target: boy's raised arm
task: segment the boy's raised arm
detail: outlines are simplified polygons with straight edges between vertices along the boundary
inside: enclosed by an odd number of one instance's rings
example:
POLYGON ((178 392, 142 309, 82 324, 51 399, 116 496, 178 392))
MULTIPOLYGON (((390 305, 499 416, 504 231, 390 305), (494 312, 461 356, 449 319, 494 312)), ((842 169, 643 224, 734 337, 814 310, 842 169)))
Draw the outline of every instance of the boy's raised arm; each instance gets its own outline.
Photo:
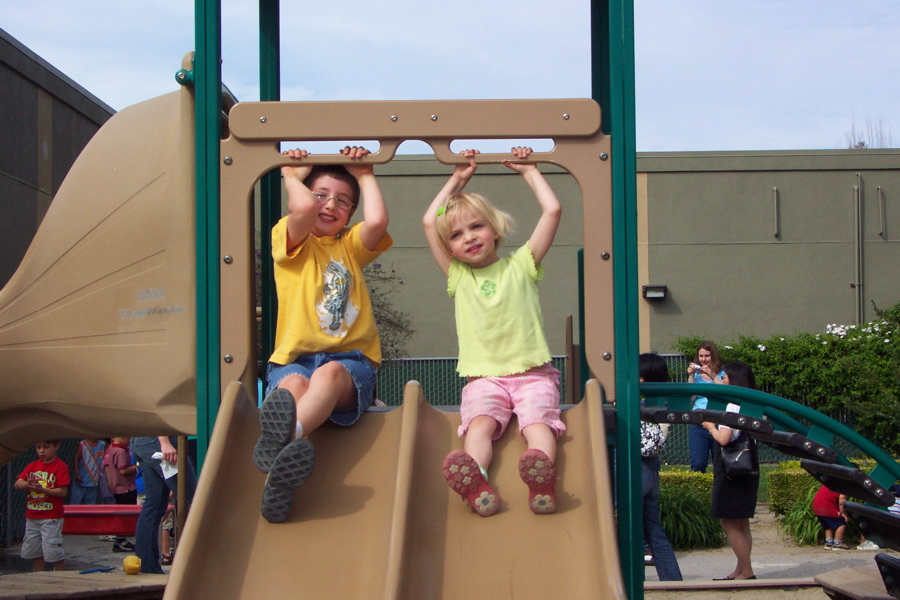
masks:
MULTIPOLYGON (((534 193, 542 210, 542 214, 529 240, 529 245, 536 265, 540 264, 543 258, 549 250, 555 237, 561 217, 562 210, 559 200, 535 164, 528 164, 518 163, 507 160, 502 164, 521 174, 534 193)), ((531 148, 521 147, 516 147, 511 150, 519 159, 526 159, 531 153, 531 148)))
POLYGON ((461 192, 474 174, 477 166, 474 156, 480 152, 476 150, 465 150, 459 153, 469 159, 469 165, 457 165, 448 180, 429 206, 423 218, 423 226, 428 244, 436 263, 446 276, 449 271, 451 259, 444 249, 436 230, 437 211, 451 195, 461 192))
MULTIPOLYGON (((312 170, 312 165, 302 165, 298 166, 283 166, 281 170, 288 196, 287 247, 288 252, 304 241, 314 227, 318 214, 318 204, 310 191, 303 182, 312 170)), ((304 159, 308 154, 306 150, 289 150, 281 153, 295 159, 304 159)))
MULTIPOLYGON (((360 188, 360 201, 363 205, 363 224, 360 231, 360 238, 367 250, 374 251, 386 233, 389 222, 389 218, 386 205, 371 164, 351 164, 346 165, 347 170, 358 181, 360 188)), ((351 148, 347 146, 340 152, 352 159, 359 159, 371 153, 367 149, 355 146, 351 148)))

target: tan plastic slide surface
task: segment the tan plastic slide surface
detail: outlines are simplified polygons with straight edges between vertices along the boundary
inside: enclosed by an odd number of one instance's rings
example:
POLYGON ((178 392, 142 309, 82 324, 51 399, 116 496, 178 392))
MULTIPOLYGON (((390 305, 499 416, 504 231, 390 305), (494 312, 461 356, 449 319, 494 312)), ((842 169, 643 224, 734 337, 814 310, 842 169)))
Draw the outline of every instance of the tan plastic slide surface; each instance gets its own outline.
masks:
POLYGON ((513 423, 496 447, 490 478, 503 499, 501 510, 489 519, 478 516, 447 485, 441 474, 442 457, 462 443, 456 434, 459 413, 439 411, 428 405, 417 382, 408 383, 402 407, 391 411, 366 413, 352 428, 322 427, 311 436, 317 451, 315 471, 296 494, 293 514, 285 524, 270 524, 260 516, 259 508, 265 477, 252 466, 251 455, 258 434, 257 411, 238 382, 227 389, 185 531, 166 590, 165 599, 297 598, 308 599, 482 599, 524 598, 609 599, 625 597, 614 535, 613 509, 599 386, 591 381, 586 400, 563 414, 568 430, 560 440, 558 461, 558 511, 551 515, 533 515, 527 507, 527 489, 517 475, 517 461, 525 446, 513 423))
POLYGON ((123 109, 111 118, 96 134, 69 171, 20 266, 0 292, 0 465, 38 440, 63 437, 178 434, 196 432, 195 260, 192 95, 184 89, 123 109))

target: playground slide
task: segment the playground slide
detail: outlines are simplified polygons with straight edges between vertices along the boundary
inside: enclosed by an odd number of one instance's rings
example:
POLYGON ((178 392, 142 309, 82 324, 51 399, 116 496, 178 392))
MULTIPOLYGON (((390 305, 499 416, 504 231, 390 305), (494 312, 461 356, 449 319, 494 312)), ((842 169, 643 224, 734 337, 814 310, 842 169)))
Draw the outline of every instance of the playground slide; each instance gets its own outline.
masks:
POLYGON ((20 266, 0 292, 0 464, 4 464, 37 440, 59 437, 178 434, 196 431, 195 259, 192 95, 184 89, 127 108, 112 117, 96 134, 69 171, 20 266))
POLYGON ((258 434, 257 411, 239 382, 227 388, 193 505, 166 590, 165 599, 296 598, 468 599, 473 598, 625 598, 616 544, 609 542, 615 530, 599 385, 592 381, 585 401, 563 413, 568 430, 560 440, 557 513, 536 516, 527 508, 527 491, 517 474, 517 459, 525 447, 513 426, 496 445, 491 479, 504 500, 499 513, 486 519, 479 516, 445 484, 440 467, 444 455, 462 444, 456 434, 459 413, 439 411, 428 405, 418 383, 408 383, 402 405, 395 410, 369 412, 352 428, 323 427, 311 436, 318 453, 314 473, 296 494, 293 514, 285 524, 270 524, 261 517, 258 509, 266 475, 255 470, 250 458, 258 434))
MULTIPOLYGON (((444 455, 462 444, 456 433, 459 414, 431 409, 417 383, 409 384, 401 408, 371 412, 350 430, 325 426, 312 435, 318 452, 316 470, 297 495, 294 513, 286 524, 269 524, 258 513, 265 478, 249 461, 258 434, 257 409, 239 382, 227 386, 195 500, 166 590, 167 598, 515 598, 624 598, 615 531, 599 385, 593 382, 583 403, 563 414, 569 429, 560 441, 558 512, 537 517, 527 507, 527 490, 518 477, 517 460, 525 446, 513 429, 496 445, 492 480, 505 500, 498 514, 486 519, 477 516, 444 482, 440 467, 444 455)), ((18 270, 0 292, 0 465, 37 440, 58 437, 179 434, 195 432, 197 372, 193 97, 187 87, 118 112, 96 135, 70 170, 18 270)), ((575 139, 600 137, 598 107, 575 102, 577 109, 563 125, 575 139)), ((251 243, 239 243, 248 233, 246 191, 238 209, 222 210, 243 232, 223 231, 223 238, 234 241, 233 264, 238 268, 251 243)), ((228 306, 227 346, 250 357, 249 344, 232 339, 241 322, 248 332, 251 310, 228 306)), ((222 369, 242 377, 249 358, 236 357, 222 369)), ((281 159, 267 140, 260 173, 281 159)), ((441 126, 452 132, 461 117, 445 106, 441 126)), ((554 104, 526 123, 545 123, 560 112, 554 104)), ((582 186, 600 177, 596 165, 587 164, 582 186)), ((267 106, 272 118, 304 107, 267 106)), ((403 105, 400 110, 433 110, 434 106, 403 105)), ((598 259, 598 272, 611 273, 610 265, 598 259)), ((569 152, 597 160, 600 152, 569 152)), ((594 142, 608 152, 606 138, 594 142)))

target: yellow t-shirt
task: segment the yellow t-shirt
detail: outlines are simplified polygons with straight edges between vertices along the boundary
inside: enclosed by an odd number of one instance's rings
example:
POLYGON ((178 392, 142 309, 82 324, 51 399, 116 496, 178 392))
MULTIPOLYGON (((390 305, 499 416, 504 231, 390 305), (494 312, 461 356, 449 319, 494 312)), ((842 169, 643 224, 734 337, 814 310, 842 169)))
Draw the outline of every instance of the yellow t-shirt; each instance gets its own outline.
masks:
POLYGON ((362 268, 392 246, 393 239, 386 233, 374 251, 368 250, 359 238, 361 222, 335 236, 316 237, 310 234, 291 255, 287 253, 287 217, 280 220, 272 229, 272 250, 278 307, 275 349, 269 361, 283 365, 292 363, 297 356, 323 352, 334 353, 360 350, 377 367, 381 361, 380 341, 362 268))

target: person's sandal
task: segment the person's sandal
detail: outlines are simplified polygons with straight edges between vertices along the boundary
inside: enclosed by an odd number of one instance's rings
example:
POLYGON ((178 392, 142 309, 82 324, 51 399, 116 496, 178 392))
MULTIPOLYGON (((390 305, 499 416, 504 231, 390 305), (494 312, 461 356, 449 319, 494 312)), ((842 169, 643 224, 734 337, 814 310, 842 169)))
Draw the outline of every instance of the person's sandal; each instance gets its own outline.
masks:
POLYGON ((556 500, 555 493, 556 473, 554 464, 542 450, 531 449, 523 453, 518 464, 520 477, 528 487, 529 491, 528 501, 530 510, 536 514, 548 514, 556 511, 556 500))
POLYGON ((493 515, 499 509, 501 500, 499 495, 487 482, 482 474, 478 464, 469 454, 462 450, 455 450, 448 454, 443 463, 443 474, 451 489, 463 497, 480 516, 485 517, 493 515))
POLYGON ((174 551, 173 551, 168 554, 163 554, 161 558, 161 565, 165 566, 172 565, 174 556, 174 551))

